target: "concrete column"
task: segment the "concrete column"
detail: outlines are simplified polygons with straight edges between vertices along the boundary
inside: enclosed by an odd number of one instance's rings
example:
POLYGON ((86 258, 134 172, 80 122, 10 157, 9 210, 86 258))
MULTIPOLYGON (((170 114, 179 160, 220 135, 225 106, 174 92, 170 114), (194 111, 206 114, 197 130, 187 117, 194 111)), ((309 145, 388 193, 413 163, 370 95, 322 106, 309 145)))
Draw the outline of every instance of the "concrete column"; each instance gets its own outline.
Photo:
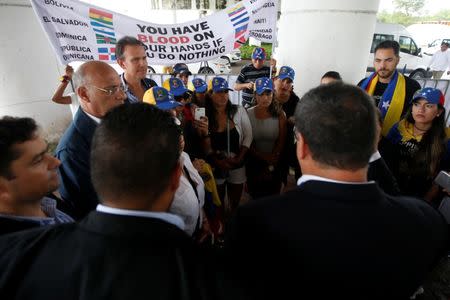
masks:
POLYGON ((377 10, 379 5, 379 0, 327 0, 305 1, 281 0, 281 16, 279 21, 278 38, 279 43, 276 52, 278 68, 284 65, 290 65, 296 72, 294 87, 297 94, 302 95, 310 89, 318 85, 323 74, 331 70, 338 71, 346 82, 355 84, 364 77, 372 39, 375 27, 377 10))
POLYGON ((6 115, 34 118, 43 128, 46 133, 50 133, 49 139, 51 140, 62 133, 67 125, 72 120, 69 106, 56 104, 51 101, 53 92, 59 84, 58 80, 64 70, 60 68, 49 42, 30 5, 29 1, 22 1, 12 0, 10 1, 0 1, 0 35, 2 39, 0 46, 0 117, 6 115))

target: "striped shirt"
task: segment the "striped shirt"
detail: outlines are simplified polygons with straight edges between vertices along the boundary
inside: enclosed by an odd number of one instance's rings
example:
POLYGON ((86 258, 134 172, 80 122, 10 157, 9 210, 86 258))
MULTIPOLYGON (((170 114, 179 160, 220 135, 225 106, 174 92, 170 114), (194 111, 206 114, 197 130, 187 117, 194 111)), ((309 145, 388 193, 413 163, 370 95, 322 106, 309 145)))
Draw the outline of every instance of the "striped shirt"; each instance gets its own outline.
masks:
MULTIPOLYGON (((255 68, 252 63, 250 63, 242 68, 240 73, 236 81, 236 83, 242 84, 251 82, 254 83, 258 78, 265 77, 270 77, 270 67, 264 66, 260 69, 255 68)), ((242 92, 242 101, 243 101, 242 105, 247 104, 252 106, 253 100, 253 90, 249 89, 244 89, 242 92)))
POLYGON ((0 214, 0 217, 7 218, 20 221, 34 222, 39 226, 43 226, 59 224, 65 223, 74 222, 73 218, 66 214, 56 208, 56 200, 48 197, 44 197, 41 201, 41 208, 47 217, 33 217, 17 216, 0 214))

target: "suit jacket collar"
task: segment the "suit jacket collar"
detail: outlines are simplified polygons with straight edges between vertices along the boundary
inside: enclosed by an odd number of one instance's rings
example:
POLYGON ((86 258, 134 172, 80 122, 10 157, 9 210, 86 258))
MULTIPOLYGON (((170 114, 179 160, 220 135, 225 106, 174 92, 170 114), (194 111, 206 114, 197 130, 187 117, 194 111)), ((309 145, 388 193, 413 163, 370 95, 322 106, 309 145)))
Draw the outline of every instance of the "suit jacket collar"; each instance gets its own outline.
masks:
POLYGON ((153 238, 159 237, 165 240, 172 240, 176 241, 180 238, 185 238, 189 240, 191 239, 185 232, 174 225, 160 219, 144 217, 130 216, 117 215, 99 212, 97 211, 91 211, 87 217, 80 221, 80 227, 92 232, 95 232, 102 235, 115 236, 134 236, 138 235, 144 238, 150 236, 153 238))
POLYGON ((336 199, 340 198, 349 200, 354 199, 367 201, 372 198, 375 201, 379 201, 379 199, 384 198, 384 193, 380 189, 376 183, 358 184, 343 184, 339 183, 329 182, 311 180, 306 182, 305 182, 295 190, 304 191, 314 196, 323 197, 332 197, 336 199))
POLYGON ((80 107, 77 112, 74 118, 73 123, 73 124, 76 129, 84 139, 86 139, 90 143, 94 134, 94 132, 97 126, 97 123, 93 120, 85 113, 81 107, 80 107))

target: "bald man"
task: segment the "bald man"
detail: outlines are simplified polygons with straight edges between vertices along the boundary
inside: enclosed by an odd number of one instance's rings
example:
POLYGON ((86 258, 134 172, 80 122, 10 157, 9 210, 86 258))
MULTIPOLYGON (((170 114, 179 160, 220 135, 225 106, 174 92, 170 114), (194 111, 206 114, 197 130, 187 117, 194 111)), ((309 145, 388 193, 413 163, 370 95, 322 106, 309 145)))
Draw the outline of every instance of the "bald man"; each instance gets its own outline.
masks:
POLYGON ((59 190, 63 200, 70 208, 69 214, 77 220, 85 216, 89 211, 94 210, 99 201, 91 182, 90 171, 90 156, 91 142, 95 129, 107 112, 111 109, 124 103, 126 96, 118 74, 113 68, 104 62, 96 61, 89 61, 80 66, 74 76, 74 81, 78 97, 80 101, 80 106, 71 124, 64 134, 59 143, 56 150, 56 157, 61 160, 61 165, 59 169, 60 186, 59 190))

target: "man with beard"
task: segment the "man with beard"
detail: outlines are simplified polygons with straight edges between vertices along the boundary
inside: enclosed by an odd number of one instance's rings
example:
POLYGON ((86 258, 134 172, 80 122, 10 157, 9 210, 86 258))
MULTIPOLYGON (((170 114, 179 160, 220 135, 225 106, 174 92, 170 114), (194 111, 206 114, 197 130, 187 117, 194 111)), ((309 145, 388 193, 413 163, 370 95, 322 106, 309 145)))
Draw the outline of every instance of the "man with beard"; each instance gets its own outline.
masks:
POLYGON ((399 73, 396 69, 400 59, 399 54, 400 47, 397 41, 387 40, 378 44, 375 49, 374 56, 374 66, 375 72, 368 77, 360 81, 358 85, 374 98, 376 106, 380 109, 383 124, 382 131, 382 135, 385 136, 393 125, 401 119, 410 103, 415 92, 421 88, 420 84, 416 81, 399 73))
POLYGON ((127 96, 126 103, 131 103, 142 102, 145 91, 157 85, 156 82, 146 77, 147 71, 147 58, 144 44, 135 38, 130 36, 125 36, 118 41, 116 45, 115 52, 117 62, 124 71, 120 76, 123 85, 127 96))

